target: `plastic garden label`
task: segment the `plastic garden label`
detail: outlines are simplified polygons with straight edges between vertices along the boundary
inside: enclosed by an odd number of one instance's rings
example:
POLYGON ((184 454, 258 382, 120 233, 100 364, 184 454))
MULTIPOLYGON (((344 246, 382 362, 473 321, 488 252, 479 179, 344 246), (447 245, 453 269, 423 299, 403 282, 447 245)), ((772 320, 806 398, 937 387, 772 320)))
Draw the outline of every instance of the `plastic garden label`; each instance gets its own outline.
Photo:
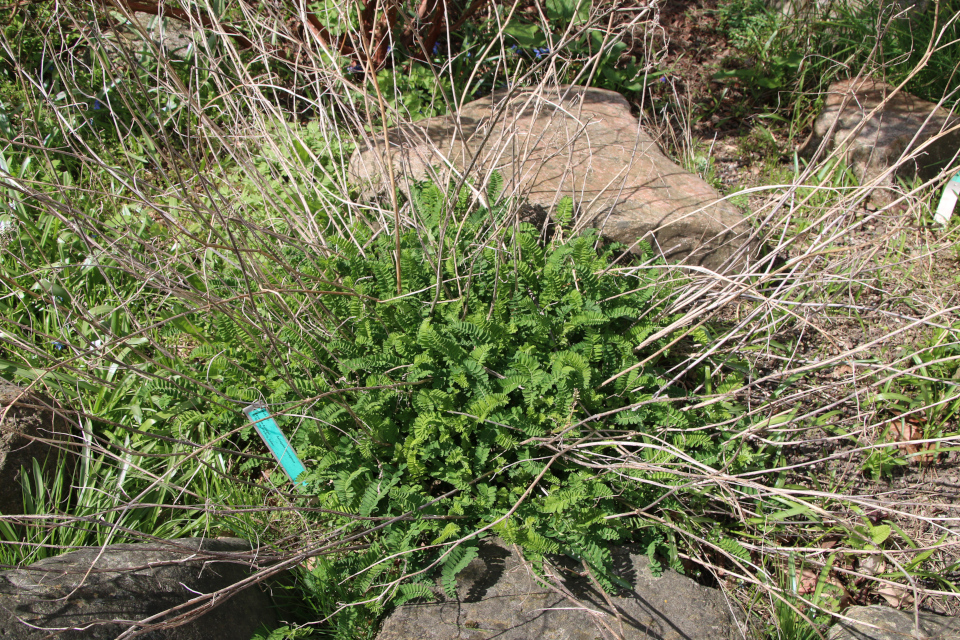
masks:
POLYGON ((258 433, 271 452, 278 461, 283 470, 293 483, 299 486, 305 486, 305 482, 296 483, 296 479, 306 470, 304 466, 297 456, 294 450, 265 406, 261 404, 254 404, 247 407, 242 411, 254 425, 258 433))
POLYGON ((960 193, 960 171, 947 183, 941 198, 939 205, 935 214, 935 221, 941 225, 946 225, 949 221, 952 215, 960 193))

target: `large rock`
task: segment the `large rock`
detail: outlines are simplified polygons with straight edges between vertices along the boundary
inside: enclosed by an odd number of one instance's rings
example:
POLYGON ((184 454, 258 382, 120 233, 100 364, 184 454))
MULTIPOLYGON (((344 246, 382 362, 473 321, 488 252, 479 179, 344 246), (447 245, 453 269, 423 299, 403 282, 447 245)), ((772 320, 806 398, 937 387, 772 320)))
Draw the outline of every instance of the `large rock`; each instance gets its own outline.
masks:
MULTIPOLYGON (((721 270, 735 253, 751 232, 742 215, 701 178, 684 170, 664 155, 630 110, 630 105, 620 94, 605 90, 571 86, 547 90, 517 89, 511 98, 503 90, 463 106, 458 114, 431 118, 388 131, 395 175, 401 190, 412 181, 433 177, 445 185, 450 167, 486 179, 495 170, 505 177, 507 194, 524 196, 530 204, 550 211, 564 195, 574 197, 578 228, 595 227, 606 237, 634 247, 638 239, 645 238, 664 258, 721 270)), ((371 138, 369 148, 355 153, 350 162, 351 173, 359 182, 382 192, 385 188, 386 162, 382 137, 371 138)))
MULTIPOLYGON (((233 585, 249 575, 252 563, 242 554, 251 550, 248 542, 238 539, 183 539, 160 543, 120 544, 104 547, 89 547, 37 562, 26 568, 0 572, 0 638, 7 640, 37 640, 54 636, 59 640, 112 640, 138 621, 165 611, 195 598, 233 585)), ((256 584, 227 599, 217 599, 215 608, 193 621, 174 627, 152 631, 138 637, 148 640, 247 640, 263 625, 271 629, 276 626, 276 618, 268 596, 256 584)))
POLYGON ((31 469, 35 458, 44 467, 49 468, 61 462, 61 456, 68 455, 64 450, 69 444, 70 426, 61 407, 55 403, 36 394, 29 393, 20 387, 0 380, 0 515, 22 514, 23 510, 23 498, 20 474, 22 468, 31 469))
POLYGON ((871 79, 850 79, 832 84, 829 88, 824 109, 815 122, 813 132, 801 151, 810 156, 826 141, 826 151, 842 145, 841 156, 862 181, 873 180, 893 165, 900 164, 890 177, 880 184, 892 184, 892 178, 899 176, 910 177, 918 175, 925 180, 933 178, 943 169, 955 163, 960 145, 960 129, 950 132, 946 131, 960 124, 960 117, 933 103, 922 100, 902 91, 894 95, 892 85, 871 79), (867 121, 867 116, 886 100, 883 108, 867 121))
POLYGON ((564 586, 595 614, 584 610, 562 595, 537 583, 515 552, 497 543, 483 543, 479 555, 458 577, 458 599, 444 602, 404 604, 386 619, 378 640, 561 640, 592 640, 612 637, 609 628, 619 633, 622 622, 622 640, 724 640, 742 637, 728 603, 719 591, 702 586, 670 570, 658 578, 651 577, 646 556, 634 547, 621 547, 614 551, 615 566, 620 577, 634 586, 633 590, 609 597, 620 616, 619 622, 603 595, 576 573, 580 568, 565 560, 557 560, 551 564, 552 570, 565 577, 564 586))
POLYGON ((877 606, 854 606, 844 612, 845 617, 851 618, 858 623, 852 623, 842 620, 832 627, 828 635, 829 640, 902 640, 907 639, 930 640, 960 640, 960 618, 941 616, 923 611, 919 612, 919 634, 916 633, 914 615, 912 611, 901 611, 887 607, 877 606))

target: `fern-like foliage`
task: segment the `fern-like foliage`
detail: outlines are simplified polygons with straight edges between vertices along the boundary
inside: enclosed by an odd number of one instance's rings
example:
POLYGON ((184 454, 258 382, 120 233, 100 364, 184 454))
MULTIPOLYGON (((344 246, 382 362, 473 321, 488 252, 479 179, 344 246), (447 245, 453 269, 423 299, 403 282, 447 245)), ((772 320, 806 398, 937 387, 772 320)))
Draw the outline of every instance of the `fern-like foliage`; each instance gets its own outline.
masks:
MULTIPOLYGON (((341 561, 357 590, 392 582, 383 574, 401 570, 375 558, 396 554, 406 565, 434 565, 448 594, 455 588, 455 577, 475 557, 476 548, 464 543, 442 556, 449 544, 485 525, 534 557, 565 552, 605 574, 610 544, 624 541, 644 542, 662 550, 669 546, 667 534, 609 515, 628 513, 656 501, 660 510, 680 511, 706 504, 708 497, 688 488, 683 474, 692 459, 708 465, 723 460, 731 474, 754 462, 754 451, 737 439, 731 456, 723 449, 725 438, 705 426, 731 417, 726 405, 688 411, 682 402, 685 389, 669 386, 661 352, 674 338, 668 335, 638 351, 636 347, 671 321, 665 312, 672 292, 659 278, 660 269, 608 269, 621 247, 606 244, 593 232, 565 237, 573 215, 573 201, 563 199, 557 211, 562 233, 545 245, 537 228, 507 223, 510 201, 502 197, 503 177, 492 175, 484 190, 416 184, 409 191, 414 227, 399 234, 400 295, 397 294, 397 242, 392 232, 375 235, 361 224, 352 238, 328 238, 323 256, 289 246, 283 256, 290 263, 290 281, 275 284, 278 292, 288 285, 283 309, 307 309, 296 322, 279 329, 256 326, 252 305, 244 313, 185 314, 179 308, 169 312, 183 319, 165 329, 167 340, 177 340, 175 328, 190 338, 189 372, 157 356, 166 367, 141 390, 150 418, 168 421, 178 429, 228 433, 240 428, 240 444, 260 447, 236 405, 265 399, 308 468, 308 491, 330 512, 326 526, 355 526, 352 519, 384 518, 379 523, 412 512, 380 529, 368 552, 341 561), (555 451, 543 444, 553 436, 570 443, 611 431, 650 468, 642 478, 588 472, 574 459, 560 457, 546 467, 555 451), (600 384, 644 359, 646 364, 609 384, 600 384), (283 415, 288 406, 301 418, 295 430, 283 415), (323 291, 302 293, 313 280, 324 282, 323 291)), ((219 278, 208 283, 210 296, 235 297, 241 270, 226 261, 211 263, 219 278)), ((395 602, 429 596, 423 584, 406 585, 395 594, 395 602)), ((276 317, 272 296, 254 298, 262 317, 276 317)), ((590 450, 596 456, 621 456, 622 449, 608 443, 590 450)), ((240 472, 264 464, 261 457, 240 464, 240 472)))
POLYGON ((456 587, 456 575, 466 567, 478 554, 478 550, 476 546, 465 546, 461 545, 456 547, 449 552, 443 562, 441 573, 441 583, 447 596, 451 598, 455 598, 457 594, 456 587))
MULTIPOLYGON (((399 520, 385 530, 379 544, 393 552, 407 552, 422 544, 439 547, 493 521, 498 535, 537 556, 565 551, 604 573, 610 543, 642 539, 655 548, 668 546, 664 535, 636 528, 629 518, 606 518, 658 500, 663 509, 690 508, 679 500, 705 501, 693 492, 671 493, 689 459, 717 461, 722 453, 718 433, 703 428, 710 416, 704 411, 682 411, 683 388, 669 388, 660 356, 603 388, 600 383, 658 352, 673 339, 668 335, 638 352, 635 347, 667 324, 670 290, 659 279, 657 269, 615 272, 608 269, 619 247, 605 245, 592 231, 543 245, 538 230, 529 225, 502 225, 511 203, 499 199, 503 178, 493 176, 485 192, 490 208, 470 189, 443 189, 431 183, 414 184, 409 197, 417 227, 400 235, 401 295, 397 296, 395 238, 386 233, 370 239, 361 228, 354 239, 333 239, 328 259, 313 262, 317 277, 342 283, 353 295, 318 296, 330 318, 350 320, 327 338, 290 336, 295 349, 318 359, 318 366, 304 365, 327 388, 347 389, 314 408, 315 418, 292 438, 302 458, 316 461, 308 478, 324 507, 363 516, 399 516, 411 510, 432 518, 399 520), (543 439, 561 433, 570 442, 593 435, 598 429, 616 429, 620 437, 645 446, 636 450, 656 471, 648 471, 649 482, 626 482, 615 475, 590 473, 564 457, 545 469, 543 439), (540 474, 539 490, 527 496, 509 518, 502 519, 540 474), (601 422, 587 419, 610 412, 612 418, 601 422)), ((438 560, 442 587, 451 594, 456 574, 474 557, 475 548, 461 545, 444 557, 439 550, 403 556, 427 563, 438 560)), ((420 586, 410 586, 397 596, 398 601, 427 595, 420 586)), ((558 212, 561 224, 573 215, 573 201, 563 200, 558 212)))

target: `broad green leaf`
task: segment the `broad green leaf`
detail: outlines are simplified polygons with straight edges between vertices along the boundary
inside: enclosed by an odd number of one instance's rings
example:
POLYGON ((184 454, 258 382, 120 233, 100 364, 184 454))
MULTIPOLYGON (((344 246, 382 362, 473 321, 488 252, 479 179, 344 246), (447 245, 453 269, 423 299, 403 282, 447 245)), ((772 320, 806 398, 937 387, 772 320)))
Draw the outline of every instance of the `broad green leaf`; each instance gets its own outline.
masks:
POLYGON ((890 536, 891 528, 889 525, 878 525, 871 528, 870 533, 870 537, 874 544, 879 546, 882 543, 890 536))
POLYGON ((546 39, 542 31, 537 25, 527 24, 520 24, 516 22, 510 22, 504 29, 504 33, 508 35, 518 43, 522 48, 534 48, 541 47, 546 44, 546 39))

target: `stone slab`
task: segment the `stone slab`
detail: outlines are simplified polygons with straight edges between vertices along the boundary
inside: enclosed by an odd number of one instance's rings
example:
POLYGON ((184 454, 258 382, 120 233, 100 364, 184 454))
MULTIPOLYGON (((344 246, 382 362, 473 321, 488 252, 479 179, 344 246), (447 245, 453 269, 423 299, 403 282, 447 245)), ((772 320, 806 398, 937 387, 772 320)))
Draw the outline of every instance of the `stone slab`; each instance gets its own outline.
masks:
POLYGON ((505 178, 505 194, 525 198, 529 204, 550 212, 565 195, 574 199, 577 228, 596 227, 603 236, 636 248, 639 238, 648 241, 665 259, 720 270, 744 263, 733 255, 746 246, 751 230, 741 213, 699 177, 681 168, 661 152, 655 140, 639 123, 626 99, 618 93, 601 89, 567 86, 547 90, 521 89, 500 91, 462 106, 457 114, 431 118, 389 130, 390 155, 379 136, 370 139, 367 148, 356 151, 350 162, 350 174, 368 192, 386 192, 387 159, 389 155, 399 189, 404 190, 411 182, 431 178, 445 185, 451 176, 478 176, 482 188, 494 170, 505 178))
MULTIPOLYGON (((249 561, 237 556, 250 550, 249 542, 239 539, 198 539, 194 538, 158 543, 118 544, 105 547, 88 547, 39 561, 28 567, 0 572, 0 637, 4 640, 37 640, 54 637, 60 640, 113 640, 138 621, 180 605, 198 596, 224 589, 246 578, 250 572, 249 561)), ((177 626, 148 632, 138 636, 143 640, 247 640, 263 626, 273 629, 277 621, 269 596, 256 584, 226 599, 196 619, 177 626)))
POLYGON ((454 600, 430 603, 409 603, 400 607, 386 619, 377 640, 592 640, 613 638, 604 623, 619 635, 622 623, 622 640, 731 640, 742 638, 732 608, 720 591, 703 586, 673 571, 667 571, 657 579, 652 576, 647 558, 639 548, 627 546, 617 548, 613 551, 616 573, 635 588, 609 597, 616 610, 612 610, 606 598, 577 572, 579 568, 565 558, 552 559, 551 565, 565 585, 589 610, 582 609, 562 595, 538 583, 522 563, 516 551, 498 542, 484 542, 478 557, 458 576, 458 597, 454 600))

